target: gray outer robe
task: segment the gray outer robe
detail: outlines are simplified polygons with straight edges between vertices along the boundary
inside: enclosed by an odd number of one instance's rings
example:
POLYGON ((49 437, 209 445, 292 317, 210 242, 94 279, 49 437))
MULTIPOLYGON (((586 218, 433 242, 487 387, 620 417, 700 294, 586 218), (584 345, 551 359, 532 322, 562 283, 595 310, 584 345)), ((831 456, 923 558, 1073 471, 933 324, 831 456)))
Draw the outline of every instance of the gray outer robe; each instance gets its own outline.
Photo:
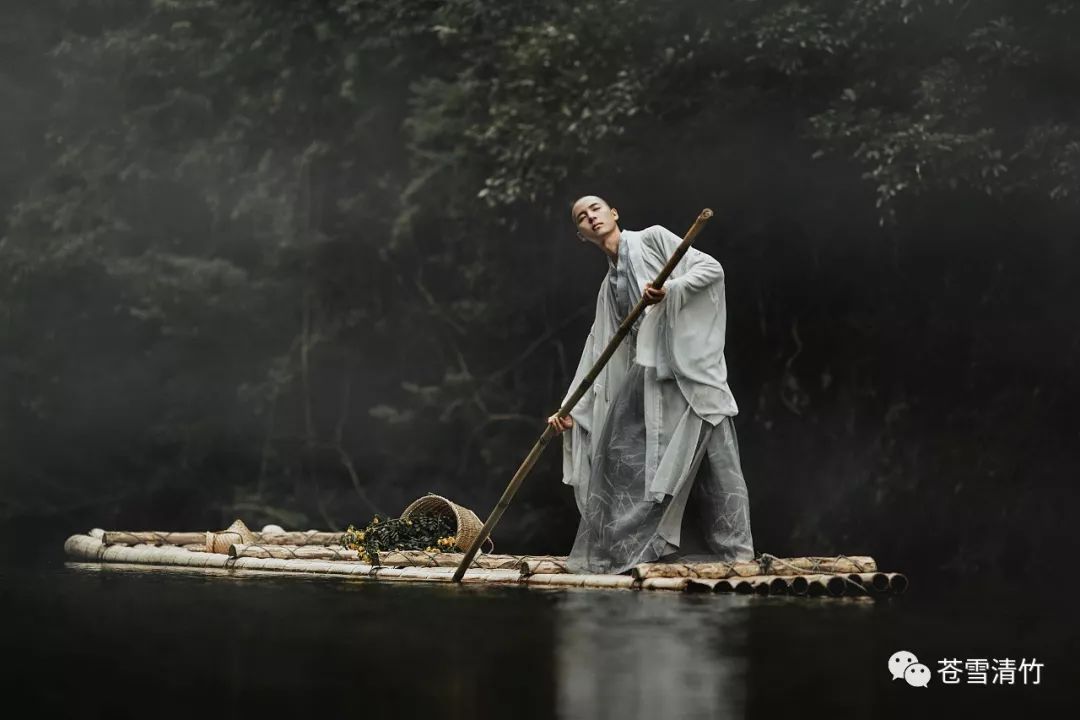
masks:
MULTIPOLYGON (((596 444, 611 401, 633 361, 645 367, 645 408, 646 442, 645 497, 660 503, 666 495, 685 497, 694 453, 703 422, 715 425, 739 411, 728 386, 725 357, 726 311, 723 269, 714 258, 691 247, 663 287, 668 291, 663 301, 647 308, 637 332, 636 348, 627 337, 572 412, 575 425, 564 434, 563 482, 573 487, 579 511, 584 514, 596 444)), ((622 230, 620 242, 625 242, 639 297, 644 291, 644 283, 654 280, 682 239, 659 225, 640 231, 622 230)), ((604 279, 598 295, 595 318, 567 398, 584 378, 620 325, 604 279)), ((675 546, 679 545, 679 523, 670 521, 659 528, 660 535, 675 546)))

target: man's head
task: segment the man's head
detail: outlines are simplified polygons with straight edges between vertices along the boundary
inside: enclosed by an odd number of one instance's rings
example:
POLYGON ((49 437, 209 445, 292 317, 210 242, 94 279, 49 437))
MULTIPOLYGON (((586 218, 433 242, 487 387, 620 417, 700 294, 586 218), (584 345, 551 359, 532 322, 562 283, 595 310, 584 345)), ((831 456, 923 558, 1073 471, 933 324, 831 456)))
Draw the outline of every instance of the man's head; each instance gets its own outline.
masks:
POLYGON ((598 241, 602 238, 618 229, 618 211, 613 208, 603 199, 594 195, 588 195, 580 198, 573 203, 571 210, 572 219, 580 236, 586 240, 598 241))

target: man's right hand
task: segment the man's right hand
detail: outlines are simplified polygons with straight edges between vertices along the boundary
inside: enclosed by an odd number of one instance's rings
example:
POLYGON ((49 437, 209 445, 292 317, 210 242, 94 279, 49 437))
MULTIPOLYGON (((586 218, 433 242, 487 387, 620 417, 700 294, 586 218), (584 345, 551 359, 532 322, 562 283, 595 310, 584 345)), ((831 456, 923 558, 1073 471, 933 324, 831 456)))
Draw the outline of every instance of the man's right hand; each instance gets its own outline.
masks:
POLYGON ((562 418, 558 418, 558 412, 548 418, 548 423, 553 429, 556 434, 560 434, 564 431, 573 427, 574 422, 571 416, 567 416, 562 418))

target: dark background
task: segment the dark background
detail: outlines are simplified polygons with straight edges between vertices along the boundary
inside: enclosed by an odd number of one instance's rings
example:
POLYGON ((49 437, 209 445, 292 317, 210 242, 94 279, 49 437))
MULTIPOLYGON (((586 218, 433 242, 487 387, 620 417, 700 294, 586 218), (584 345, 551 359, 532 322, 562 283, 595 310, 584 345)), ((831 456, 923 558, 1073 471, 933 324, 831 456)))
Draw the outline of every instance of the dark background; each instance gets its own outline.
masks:
MULTIPOLYGON (((757 548, 775 554, 873 554, 886 569, 1011 585, 1057 572, 1073 538, 1066 514, 1076 501, 1078 256, 1080 13, 1071 2, 583 0, 575 3, 335 0, 8 1, 0 39, 0 521, 11 557, 91 527, 188 530, 273 522, 292 528, 344 528, 433 490, 486 514, 565 392, 587 332, 604 257, 574 238, 568 203, 585 192, 607 196, 630 229, 660 223, 682 234, 703 206, 718 211, 697 245, 725 264, 729 308, 728 357, 757 548)), ((554 447, 549 449, 495 532, 501 550, 566 553, 578 519, 554 447)))

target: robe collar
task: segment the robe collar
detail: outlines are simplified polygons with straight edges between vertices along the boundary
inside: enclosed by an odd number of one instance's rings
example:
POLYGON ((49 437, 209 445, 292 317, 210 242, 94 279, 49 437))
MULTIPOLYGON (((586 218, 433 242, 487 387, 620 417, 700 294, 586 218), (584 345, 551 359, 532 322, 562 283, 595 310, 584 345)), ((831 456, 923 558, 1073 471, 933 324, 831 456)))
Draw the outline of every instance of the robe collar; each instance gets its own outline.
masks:
MULTIPOLYGON (((631 231, 620 228, 620 238, 617 253, 618 258, 625 261, 628 256, 628 247, 626 243, 626 237, 631 231)), ((605 258, 607 259, 609 267, 609 273, 615 272, 617 265, 605 252, 605 258)))

